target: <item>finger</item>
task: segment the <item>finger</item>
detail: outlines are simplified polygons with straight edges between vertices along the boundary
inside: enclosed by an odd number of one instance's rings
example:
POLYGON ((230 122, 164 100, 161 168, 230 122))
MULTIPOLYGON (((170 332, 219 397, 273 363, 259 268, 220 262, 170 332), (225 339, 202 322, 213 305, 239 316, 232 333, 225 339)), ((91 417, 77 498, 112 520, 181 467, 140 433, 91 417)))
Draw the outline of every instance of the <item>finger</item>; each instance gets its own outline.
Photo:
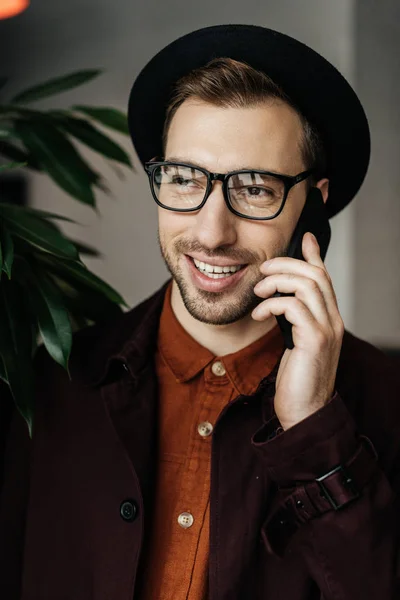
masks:
POLYGON ((272 316, 285 315, 286 319, 293 325, 292 333, 295 346, 300 347, 302 346, 310 351, 313 347, 322 347, 324 337, 322 328, 316 321, 308 309, 301 301, 294 297, 280 297, 276 298, 270 298, 262 302, 252 313, 252 318, 257 321, 264 321, 272 316))
POLYGON ((303 302, 313 316, 321 325, 326 326, 331 324, 330 315, 324 297, 321 290, 318 285, 314 280, 291 274, 278 274, 269 276, 257 284, 254 289, 255 294, 263 298, 270 298, 277 292, 284 293, 295 294, 296 298, 303 302))
POLYGON ((260 265, 260 271, 267 276, 284 273, 296 275, 311 279, 317 283, 320 288, 325 300, 328 311, 333 318, 338 310, 336 295, 334 291, 331 279, 325 268, 319 267, 308 263, 302 260, 285 257, 277 257, 260 265))
POLYGON ((332 296, 337 308, 337 297, 330 277, 320 253, 320 247, 315 235, 308 231, 303 238, 302 245, 302 252, 304 257, 308 263, 312 265, 320 268, 325 274, 332 296))
POLYGON ((320 267, 321 269, 326 270, 324 263, 321 257, 320 251, 320 247, 316 238, 311 232, 307 232, 303 237, 302 244, 302 253, 304 258, 306 262, 317 267, 320 267))

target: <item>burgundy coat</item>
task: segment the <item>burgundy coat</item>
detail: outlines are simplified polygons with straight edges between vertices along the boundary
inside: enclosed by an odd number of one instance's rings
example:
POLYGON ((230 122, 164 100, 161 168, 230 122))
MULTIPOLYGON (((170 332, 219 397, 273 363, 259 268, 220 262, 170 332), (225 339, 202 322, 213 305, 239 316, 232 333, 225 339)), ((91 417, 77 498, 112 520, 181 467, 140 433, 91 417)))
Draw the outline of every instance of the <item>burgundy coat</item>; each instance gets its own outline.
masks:
MULTIPOLYGON (((274 435, 279 424, 273 410, 275 372, 260 382, 257 392, 250 396, 239 396, 225 407, 214 426, 211 457, 209 600, 385 600, 400 598, 398 547, 400 504, 400 375, 393 363, 374 347, 345 332, 334 397, 328 405, 284 433, 274 435)), ((140 597, 141 558, 152 523, 153 484, 156 470, 157 382, 153 364, 159 317, 166 287, 109 326, 86 328, 75 337, 70 382, 65 372, 41 352, 37 360, 38 380, 35 432, 31 443, 19 418, 14 419, 6 459, 5 481, 0 506, 0 599, 11 600, 132 600, 140 597)))

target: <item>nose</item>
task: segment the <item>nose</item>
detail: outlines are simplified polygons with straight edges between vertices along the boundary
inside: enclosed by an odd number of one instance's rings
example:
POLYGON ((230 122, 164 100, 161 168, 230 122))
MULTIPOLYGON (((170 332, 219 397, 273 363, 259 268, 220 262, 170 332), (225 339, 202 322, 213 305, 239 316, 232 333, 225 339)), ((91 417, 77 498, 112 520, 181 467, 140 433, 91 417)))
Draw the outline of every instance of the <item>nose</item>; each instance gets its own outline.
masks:
POLYGON ((234 244, 237 238, 236 227, 236 223, 237 219, 233 213, 231 213, 227 206, 223 195, 222 182, 218 181, 214 181, 212 190, 204 205, 196 215, 195 229, 194 234, 203 247, 212 250, 221 246, 230 245, 234 244))

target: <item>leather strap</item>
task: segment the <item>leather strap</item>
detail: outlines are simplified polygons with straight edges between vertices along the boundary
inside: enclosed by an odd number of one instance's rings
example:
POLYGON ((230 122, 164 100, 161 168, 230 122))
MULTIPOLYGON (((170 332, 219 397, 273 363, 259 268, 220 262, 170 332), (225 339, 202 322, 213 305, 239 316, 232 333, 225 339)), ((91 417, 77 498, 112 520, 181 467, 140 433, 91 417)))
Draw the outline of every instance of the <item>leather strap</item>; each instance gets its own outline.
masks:
POLYGON ((363 489, 376 471, 377 463, 377 454, 370 440, 365 436, 360 436, 362 442, 350 460, 343 465, 339 465, 314 481, 298 482, 293 492, 286 500, 284 504, 268 521, 264 527, 263 535, 268 546, 278 553, 282 552, 288 540, 299 528, 301 524, 320 516, 330 511, 340 510, 358 498, 361 494, 363 489))
MULTIPOLYGON (((362 442, 353 456, 344 466, 340 465, 318 478, 314 481, 303 484, 304 491, 312 502, 316 512, 315 516, 321 515, 331 510, 339 510, 360 496, 363 489, 372 476, 376 468, 377 458, 377 454, 370 440, 365 436, 360 436, 362 442)), ((298 508, 300 508, 300 503, 296 502, 298 508)))

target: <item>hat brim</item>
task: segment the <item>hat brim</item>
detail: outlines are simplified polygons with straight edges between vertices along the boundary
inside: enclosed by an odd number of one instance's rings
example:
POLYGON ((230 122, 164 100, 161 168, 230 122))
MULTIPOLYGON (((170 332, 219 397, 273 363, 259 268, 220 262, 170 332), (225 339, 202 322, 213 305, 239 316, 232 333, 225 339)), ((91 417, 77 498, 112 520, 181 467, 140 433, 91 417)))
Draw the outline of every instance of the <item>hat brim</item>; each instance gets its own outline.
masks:
POLYGON ((197 30, 181 37, 166 46, 149 61, 136 78, 130 93, 128 111, 129 129, 134 146, 142 164, 154 157, 162 155, 162 135, 166 111, 171 95, 172 88, 178 79, 193 69, 203 66, 215 57, 226 57, 245 62, 270 76, 285 92, 304 114, 319 130, 327 156, 327 176, 330 181, 327 209, 329 217, 336 215, 355 197, 366 175, 370 156, 370 134, 367 118, 358 97, 350 85, 335 67, 319 54, 304 44, 286 35, 263 27, 251 25, 218 25, 197 30))

